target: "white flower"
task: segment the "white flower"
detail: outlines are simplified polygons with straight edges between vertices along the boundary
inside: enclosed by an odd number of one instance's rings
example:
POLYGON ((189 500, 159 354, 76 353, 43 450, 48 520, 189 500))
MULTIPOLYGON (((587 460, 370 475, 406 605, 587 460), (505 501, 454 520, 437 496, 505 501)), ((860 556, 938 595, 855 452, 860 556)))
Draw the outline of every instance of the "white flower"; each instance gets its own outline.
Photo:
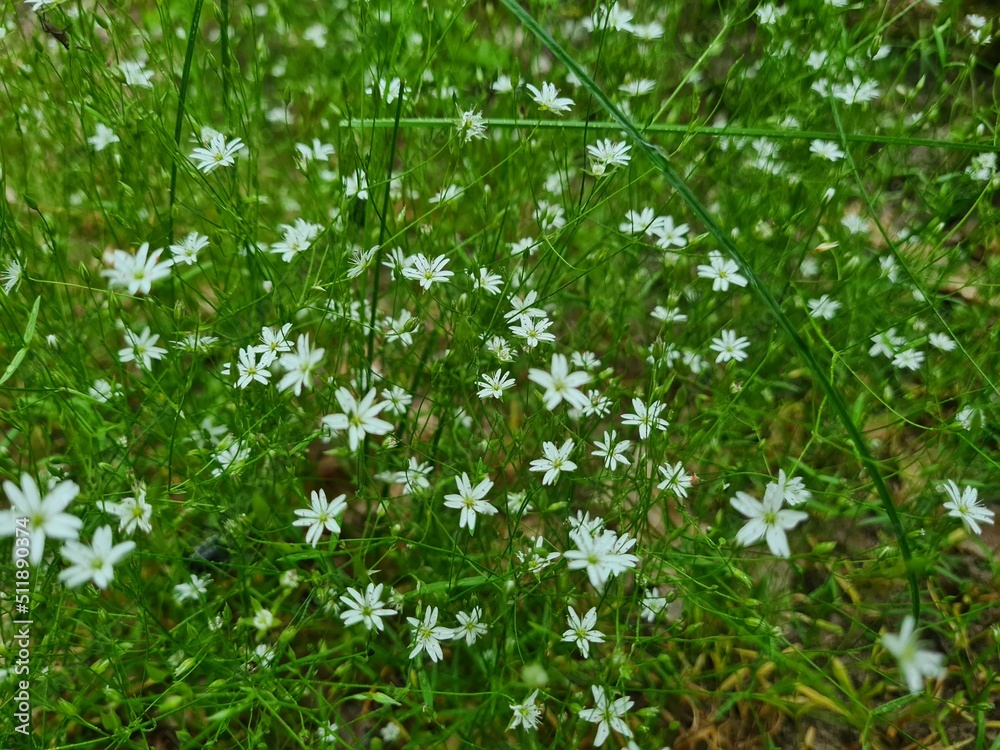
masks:
POLYGON ((569 111, 575 103, 571 98, 563 98, 558 96, 559 90, 552 84, 544 81, 541 90, 530 84, 526 85, 534 100, 542 111, 550 111, 555 113, 559 113, 569 111))
POLYGON ((2 289, 5 295, 9 295, 17 286, 21 281, 23 274, 23 268, 20 262, 15 259, 10 259, 5 264, 2 273, 0 273, 0 281, 2 281, 2 289))
POLYGON ((681 462, 677 462, 675 465, 665 464, 659 466, 658 470, 664 479, 657 486, 659 489, 670 492, 676 496, 683 498, 687 498, 687 491, 692 485, 691 477, 686 472, 681 462))
POLYGON ((262 328, 260 336, 262 343, 255 346, 255 350, 263 355, 261 361, 264 366, 268 366, 276 360, 279 354, 290 351, 291 346, 286 337, 291 328, 292 323, 286 323, 280 329, 266 326, 262 328))
POLYGON ((310 509, 295 509, 294 514, 300 518, 293 522, 293 526, 305 526, 309 527, 306 532, 306 541, 315 549, 325 529, 333 534, 339 534, 341 529, 338 520, 347 506, 345 501, 346 495, 342 494, 332 500, 328 501, 324 490, 312 491, 310 509))
POLYGON ((486 267, 479 268, 478 277, 470 271, 469 275, 472 280, 474 289, 485 291, 490 294, 498 294, 502 291, 503 277, 497 274, 490 273, 486 267))
MULTIPOLYGON (((409 93, 409 87, 403 87, 400 78, 396 77, 388 81, 385 79, 379 79, 377 86, 378 91, 385 104, 392 104, 403 94, 409 93)), ((365 93, 370 95, 374 93, 375 89, 372 85, 365 88, 365 93)))
POLYGON ((220 133, 216 133, 212 138, 207 147, 195 148, 190 155, 199 170, 207 174, 220 167, 230 166, 235 163, 235 157, 244 147, 243 141, 238 137, 229 141, 220 133))
POLYGON ((264 633, 268 630, 280 626, 281 622, 270 610, 262 608, 257 610, 252 619, 252 624, 260 633, 264 633))
MULTIPOLYGON (((562 556, 559 552, 552 552, 546 553, 544 549, 545 541, 543 536, 532 537, 532 543, 528 551, 518 550, 517 555, 519 562, 526 565, 529 571, 537 577, 542 571, 562 556)), ((508 512, 516 515, 520 510, 524 500, 524 493, 512 493, 508 499, 509 503, 508 512)), ((530 504, 524 510, 525 514, 532 509, 530 504)))
POLYGON ((159 360, 168 352, 161 347, 155 346, 159 339, 159 334, 151 334, 148 325, 139 335, 126 328, 124 335, 127 346, 118 351, 120 362, 125 363, 133 361, 141 362, 143 369, 150 370, 153 360, 159 360))
POLYGON ((655 89, 655 81, 651 79, 640 79, 638 80, 628 80, 619 86, 618 90, 630 96, 639 96, 649 93, 655 89))
MULTIPOLYGON (((71 480, 61 481, 43 499, 33 478, 27 474, 21 474, 20 487, 9 481, 3 481, 3 488, 11 505, 10 510, 0 510, 0 537, 16 536, 20 540, 24 531, 28 532, 28 561, 37 567, 42 561, 46 539, 76 540, 83 525, 81 519, 63 511, 79 493, 79 486, 71 480), (26 525, 17 523, 19 519, 26 519, 26 525)), ((14 547, 15 559, 20 545, 16 542, 14 547)))
POLYGON ((178 584, 174 586, 174 601, 178 604, 182 604, 186 601, 202 601, 207 592, 207 585, 210 580, 208 576, 201 577, 191 574, 189 582, 178 584))
POLYGON ((369 196, 368 189, 368 183, 366 174, 363 170, 359 169, 344 178, 344 189, 345 197, 349 199, 355 197, 360 200, 367 200, 369 196))
POLYGON ((895 328, 891 328, 886 331, 871 337, 872 346, 869 350, 869 354, 872 358, 881 354, 891 359, 895 354, 895 350, 905 344, 905 339, 897 335, 895 328))
POLYGON ((457 185, 451 184, 439 190, 436 194, 427 200, 431 204, 436 204, 445 203, 461 195, 464 189, 457 185))
POLYGON ((583 371, 569 372, 567 359, 564 355, 556 353, 552 355, 550 373, 534 368, 529 369, 528 379, 546 389, 543 395, 543 402, 547 410, 551 411, 564 400, 577 409, 583 409, 589 405, 588 398, 578 389, 583 385, 591 381, 591 375, 583 371))
POLYGON ((126 497, 116 503, 104 501, 98 501, 98 506, 101 510, 116 515, 119 519, 119 531, 131 535, 138 529, 147 534, 151 532, 151 525, 152 507, 146 500, 146 486, 141 482, 135 487, 135 497, 126 497))
POLYGON ((459 133, 459 137, 463 139, 465 143, 469 143, 473 139, 486 139, 486 127, 481 111, 468 110, 461 113, 456 128, 459 133))
POLYGON ((973 157, 969 166, 966 168, 965 173, 973 180, 984 182, 991 180, 997 169, 997 164, 998 154, 994 152, 984 152, 973 157))
POLYGON ((977 496, 977 489, 967 485, 960 493, 957 484, 952 480, 948 480, 938 488, 950 498, 944 504, 949 516, 960 519, 966 529, 978 535, 983 532, 978 523, 993 524, 994 512, 980 505, 977 496))
POLYGON ((266 365, 257 362, 257 355, 253 348, 243 348, 239 350, 239 360, 237 364, 238 374, 238 379, 236 386, 243 390, 253 382, 258 382, 262 384, 267 384, 272 374, 266 369, 266 365))
POLYGON ((545 472, 542 481, 542 485, 550 485, 554 483, 562 471, 574 471, 578 466, 568 458, 575 445, 573 439, 567 439, 561 447, 557 448, 554 443, 547 441, 543 443, 544 458, 532 460, 529 467, 530 472, 545 472))
POLYGON ((634 704, 632 700, 626 697, 619 698, 613 701, 605 690, 595 685, 591 688, 595 701, 595 709, 581 709, 579 713, 580 718, 590 722, 597 723, 598 727, 593 746, 600 747, 607 739, 612 729, 629 738, 633 736, 632 732, 622 717, 634 704))
POLYGON ((929 344, 942 351, 953 351, 957 347, 956 342, 947 335, 942 333, 933 332, 929 336, 929 344))
POLYGON ((460 625, 453 629, 453 639, 458 640, 464 638, 468 646, 474 645, 477 640, 487 632, 487 626, 481 622, 482 615, 482 611, 479 606, 475 606, 470 613, 460 612, 456 615, 460 625))
POLYGON ((748 494, 740 491, 729 502, 739 512, 749 519, 737 534, 736 541, 740 546, 748 546, 766 538, 769 549, 775 556, 786 558, 791 555, 785 531, 792 529, 809 517, 805 512, 782 509, 783 497, 781 489, 776 484, 770 484, 766 489, 763 502, 758 501, 748 494))
POLYGON ((510 708, 513 713, 513 717, 507 729, 514 729, 522 725, 526 730, 532 730, 536 729, 541 715, 541 707, 534 705, 539 691, 535 689, 521 704, 510 704, 510 708))
POLYGON ((86 545, 74 540, 66 541, 60 553, 73 564, 59 573, 59 580, 64 581, 68 587, 75 588, 91 580, 98 588, 105 589, 114 578, 113 566, 135 548, 136 544, 132 541, 122 542, 116 545, 112 545, 112 532, 110 526, 106 525, 96 529, 91 546, 86 545))
POLYGON ((473 487, 467 473, 463 472, 462 477, 455 477, 459 493, 446 495, 444 506, 461 510, 459 528, 468 527, 471 535, 474 532, 477 514, 494 515, 498 510, 487 501, 483 499, 493 486, 493 481, 487 477, 473 487))
POLYGON ((610 8, 599 4, 591 15, 583 19, 583 27, 589 32, 609 30, 632 32, 633 28, 632 23, 633 13, 625 8, 621 8, 618 2, 614 2, 610 8))
POLYGON ((279 360, 279 365, 287 372, 278 384, 278 390, 283 392, 292 388, 296 396, 300 395, 303 387, 312 389, 312 372, 321 361, 325 352, 324 348, 311 348, 308 334, 300 334, 297 339, 295 351, 282 354, 279 360))
POLYGON ((820 298, 808 300, 809 314, 813 317, 821 318, 825 320, 831 320, 836 314, 837 310, 841 307, 841 303, 832 299, 827 295, 822 295, 820 298))
POLYGON ((675 225, 673 216, 657 216, 645 231, 657 238, 656 245, 663 249, 674 247, 684 247, 687 243, 686 237, 690 227, 686 224, 675 225))
POLYGON ((182 263, 186 265, 194 265, 197 261, 197 257, 200 251, 209 245, 209 238, 196 232, 191 232, 178 244, 170 246, 174 264, 182 263))
POLYGON ((653 208, 645 207, 639 211, 628 210, 625 215, 625 219, 618 227, 620 232, 633 235, 641 234, 649 230, 656 219, 653 208))
POLYGON ((113 130, 102 123, 98 123, 95 128, 95 134, 86 140, 94 149, 97 153, 101 151, 111 144, 120 142, 120 138, 113 130))
POLYGON ((112 268, 102 271, 101 275, 108 278, 110 288, 125 287, 129 294, 149 294, 153 282, 169 276, 173 260, 159 261, 163 248, 157 249, 149 254, 149 243, 143 243, 134 256, 117 249, 112 252, 112 268))
POLYGON ((314 160, 324 162, 328 161, 335 153, 334 145, 323 143, 318 138, 313 138, 311 146, 307 144, 299 143, 295 144, 295 148, 304 164, 314 160))
POLYGON ((925 354, 921 351, 912 349, 908 349, 896 354, 892 361, 893 366, 902 369, 908 369, 912 371, 918 370, 922 365, 925 359, 925 354))
POLYGON ((563 634, 562 640, 566 642, 575 643, 580 650, 584 658, 589 658, 590 643, 603 643, 605 639, 604 635, 596 629, 597 615, 597 609, 593 607, 581 618, 571 606, 567 613, 567 622, 568 628, 563 634))
POLYGON ((923 688, 924 678, 943 679, 946 673, 944 666, 945 656, 939 653, 919 648, 919 643, 912 615, 906 615, 899 634, 886 633, 881 640, 886 649, 898 660, 900 669, 911 693, 920 692, 923 688))
POLYGON ((420 287, 425 290, 430 288, 434 282, 445 282, 454 275, 452 271, 445 270, 445 266, 449 263, 449 259, 444 255, 439 255, 432 261, 422 254, 414 255, 413 264, 402 270, 402 275, 406 278, 419 281, 420 287))
POLYGON ((714 351, 719 352, 715 363, 723 363, 731 360, 735 360, 739 362, 744 361, 748 356, 744 350, 749 346, 749 340, 745 337, 737 337, 735 332, 731 330, 723 330, 720 337, 713 339, 710 348, 714 351))
POLYGON ((638 398, 632 398, 634 413, 622 414, 622 421, 623 425, 638 425, 640 439, 647 439, 652 429, 664 432, 670 423, 658 415, 667 407, 659 401, 653 401, 647 406, 638 398))
POLYGON ((494 375, 484 375, 482 379, 477 384, 480 389, 477 395, 480 399, 492 398, 501 399, 504 391, 517 384, 515 379, 509 377, 509 372, 498 369, 494 375))
POLYGON ((587 146, 587 150, 593 161, 595 173, 602 174, 609 166, 627 166, 631 158, 629 154, 631 147, 625 142, 614 142, 609 139, 598 140, 594 145, 587 146))
POLYGON ((433 663, 439 661, 444 657, 440 641, 451 639, 454 634, 450 628, 436 625, 438 617, 438 607, 431 607, 426 610, 422 621, 408 617, 407 620, 413 630, 412 635, 413 647, 407 658, 412 659, 422 651, 427 653, 433 663))
POLYGON ((600 592, 611 577, 632 569, 638 564, 640 558, 628 552, 635 544, 635 540, 625 535, 619 536, 611 530, 598 531, 593 525, 599 526, 603 524, 598 520, 590 526, 583 523, 570 532, 570 537, 576 545, 576 549, 567 550, 563 555, 570 570, 585 569, 592 586, 600 592))
POLYGON ((360 403, 348 389, 341 387, 336 391, 335 396, 342 410, 340 414, 325 415, 320 422, 328 430, 335 433, 347 429, 350 449, 355 450, 367 434, 384 435, 392 430, 392 424, 381 419, 377 415, 388 406, 388 402, 374 403, 377 393, 377 388, 371 388, 360 403))
POLYGON ((527 315, 522 315, 519 319, 517 324, 510 326, 511 333, 524 339, 525 346, 530 349, 537 347, 540 342, 550 343, 555 341, 555 336, 547 330, 552 325, 552 321, 545 318, 532 318, 527 315))
POLYGON ((810 149, 811 153, 821 158, 834 162, 838 161, 844 158, 845 154, 835 142, 816 139, 811 142, 810 149))
POLYGON ((602 442, 595 441, 593 444, 598 450, 593 451, 591 455, 603 458, 605 467, 614 472, 619 464, 627 467, 630 463, 627 457, 623 454, 628 450, 631 445, 631 441, 627 440, 618 441, 616 431, 612 430, 610 433, 605 430, 602 442))
MULTIPOLYGON (((242 465, 250 455, 250 447, 245 445, 239 441, 233 441, 222 447, 213 454, 213 458, 219 465, 213 468, 212 473, 212 477, 218 477, 232 468, 234 469, 242 465)), ((228 439, 232 439, 230 435, 228 439)))
POLYGON ((347 608, 338 615, 344 622, 345 626, 350 626, 362 622, 370 632, 373 628, 381 631, 385 629, 381 617, 396 616, 397 611, 386 606, 381 597, 384 588, 382 584, 369 583, 363 593, 353 588, 348 588, 347 593, 338 598, 347 608))
POLYGON ((495 82, 491 85, 494 92, 501 93, 510 93, 513 89, 511 82, 510 76, 506 75, 499 75, 495 82))
POLYGON ((975 422, 982 417, 982 412, 978 409, 966 406, 955 414, 955 420, 963 429, 967 431, 971 430, 975 422))
POLYGON ((151 78, 154 72, 146 70, 144 63, 137 61, 124 61, 119 64, 119 69, 125 81, 126 85, 136 87, 152 88, 151 78))
POLYGON ((774 485, 781 491, 783 499, 791 506, 797 506, 811 499, 812 495, 810 491, 805 488, 803 480, 799 477, 788 477, 783 470, 779 470, 778 478, 775 482, 769 483, 774 485))
POLYGON ((748 283, 746 278, 739 274, 738 266, 733 260, 726 258, 719 252, 714 250, 709 253, 709 265, 701 265, 697 267, 698 276, 702 278, 708 278, 713 280, 713 291, 727 291, 731 283, 744 288, 748 283))
POLYGON ((645 591, 641 603, 641 616, 645 621, 650 623, 654 622, 657 616, 664 611, 667 606, 667 600, 665 596, 660 595, 656 588, 652 588, 645 591))
POLYGON ((329 745, 335 745, 338 741, 338 737, 339 727, 335 722, 331 721, 325 726, 320 726, 317 731, 317 738, 322 744, 329 745))

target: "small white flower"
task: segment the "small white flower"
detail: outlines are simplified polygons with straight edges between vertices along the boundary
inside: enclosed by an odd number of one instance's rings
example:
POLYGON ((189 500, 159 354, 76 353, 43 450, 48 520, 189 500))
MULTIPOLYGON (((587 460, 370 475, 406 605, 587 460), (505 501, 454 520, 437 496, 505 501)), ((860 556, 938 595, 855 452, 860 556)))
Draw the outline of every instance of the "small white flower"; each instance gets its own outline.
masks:
POLYGON ((952 351, 956 349, 956 342, 947 335, 946 334, 934 332, 929 335, 929 344, 942 351, 952 351))
POLYGON ((766 489, 763 502, 758 501, 748 494, 740 491, 729 502, 739 512, 749 519, 737 534, 736 541, 740 546, 749 546, 765 538, 771 553, 778 557, 787 558, 791 554, 785 531, 790 530, 809 517, 805 512, 782 509, 783 497, 781 490, 775 484, 770 484, 766 489))
POLYGON ((634 413, 627 413, 622 415, 622 425, 638 425, 640 439, 644 440, 648 438, 651 431, 655 429, 662 432, 669 426, 669 422, 659 416, 667 406, 658 401, 653 401, 648 405, 644 404, 640 398, 632 398, 634 413))
POLYGON ((536 729, 541 715, 541 707, 534 705, 539 691, 535 689, 521 704, 510 704, 510 708, 513 713, 513 717, 507 729, 514 729, 522 725, 526 730, 532 730, 536 729))
POLYGON ((491 398, 501 399, 503 395, 504 391, 515 385, 516 381, 509 377, 509 372, 498 369, 494 375, 484 375, 482 379, 477 384, 480 388, 477 396, 482 399, 491 398))
POLYGON ((529 466, 529 472, 545 472, 542 481, 542 485, 551 485, 556 481, 563 470, 569 472, 576 469, 577 465, 568 459, 575 445, 573 439, 567 439, 559 449, 553 442, 543 442, 543 458, 532 460, 529 466))
POLYGON ((690 476, 686 471, 680 461, 672 465, 668 464, 659 465, 658 470, 664 479, 656 486, 660 489, 671 493, 678 497, 687 498, 687 491, 692 485, 692 481, 690 476))
POLYGON ((606 640, 604 634, 596 629, 597 617, 597 609, 593 607, 581 618, 571 606, 567 612, 567 622, 568 628, 563 634, 562 641, 574 643, 580 650, 585 659, 589 657, 590 643, 602 643, 606 640))
POLYGON ((120 142, 120 138, 113 130, 102 123, 98 123, 95 128, 95 134, 87 138, 87 142, 93 147, 96 152, 102 151, 109 145, 120 142))
POLYGON ((458 611, 457 618, 459 622, 459 626, 453 629, 453 639, 458 640, 464 638, 468 646, 474 645, 476 641, 488 631, 487 625, 481 622, 482 615, 482 611, 479 606, 475 606, 469 613, 458 611))
POLYGON ((383 584, 369 583, 363 593, 353 588, 348 588, 345 595, 340 596, 340 600, 347 608, 339 614, 346 627, 362 622, 369 631, 376 629, 380 631, 384 630, 383 617, 395 616, 397 611, 385 605, 381 598, 384 588, 383 584))
POLYGON ((487 477, 473 487, 467 473, 463 472, 462 477, 455 477, 459 493, 445 495, 445 507, 461 510, 459 528, 468 527, 470 534, 474 533, 477 514, 493 515, 497 513, 497 509, 484 499, 486 495, 494 485, 493 481, 487 477))
POLYGON ((221 133, 217 133, 212 138, 207 147, 194 149, 190 155, 199 170, 207 174, 220 167, 230 166, 235 163, 235 158, 244 146, 243 141, 238 137, 228 141, 221 133))
POLYGON ((339 534, 341 529, 338 519, 343 513, 347 506, 345 501, 346 495, 342 494, 332 500, 328 501, 324 489, 311 492, 311 501, 309 509, 295 509, 294 514, 300 518, 293 522, 293 526, 307 526, 306 541, 315 549, 324 531, 329 531, 333 534, 339 534))
POLYGON ((438 607, 430 607, 425 611, 423 621, 408 617, 407 621, 412 629, 412 642, 413 646, 407 658, 412 659, 422 651, 427 653, 433 663, 439 661, 444 657, 440 641, 451 639, 454 634, 450 628, 437 625, 438 613, 438 607))
POLYGON ((944 666, 945 656, 939 653, 920 648, 914 618, 908 614, 904 619, 899 635, 888 633, 881 638, 883 646, 898 660, 900 669, 911 693, 920 692, 923 688, 924 678, 943 679, 946 673, 944 666))
POLYGON ((612 430, 611 432, 605 431, 602 441, 593 443, 598 450, 593 451, 591 455, 603 458, 605 467, 614 472, 619 464, 625 466, 629 466, 629 459, 623 454, 628 450, 631 445, 631 441, 627 440, 618 441, 616 431, 612 430))
POLYGON ((838 161, 844 158, 845 154, 835 142, 817 139, 812 141, 810 148, 811 153, 821 158, 834 162, 838 161))
POLYGON ((720 337, 713 339, 710 348, 714 351, 719 352, 715 363, 723 363, 731 360, 735 360, 739 362, 744 361, 749 355, 744 351, 749 345, 749 340, 745 337, 737 337, 735 332, 727 329, 722 331, 720 337))
POLYGON ((75 540, 67 540, 63 546, 61 554, 73 564, 59 573, 59 580, 64 581, 69 588, 75 588, 90 580, 99 588, 105 590, 114 578, 114 566, 137 546, 134 541, 128 541, 113 545, 111 527, 106 525, 100 527, 95 531, 92 544, 88 546, 75 540))
POLYGON ((821 298, 808 300, 808 305, 811 316, 827 320, 831 320, 836 314, 837 310, 841 307, 841 303, 832 299, 827 295, 822 295, 821 298))
MULTIPOLYGON (((585 395, 579 390, 581 386, 591 381, 591 375, 583 371, 577 371, 570 373, 567 359, 564 355, 556 353, 552 355, 550 372, 546 372, 535 368, 530 368, 528 377, 531 381, 544 388, 543 402, 547 410, 552 411, 564 400, 572 406, 578 409, 585 409, 589 403, 585 395)), ((532 321, 526 321, 522 318, 522 324, 532 321)))
POLYGON ((925 360, 925 354, 921 351, 912 349, 908 349, 896 354, 892 361, 893 366, 902 369, 907 369, 913 371, 919 370, 925 360))
POLYGON ((701 265, 697 266, 698 277, 712 279, 713 283, 712 291, 727 291, 730 284, 742 287, 747 285, 747 279, 740 274, 738 266, 733 260, 726 258, 719 252, 714 250, 709 253, 709 265, 701 265))
POLYGON ((568 111, 573 107, 574 103, 572 99, 558 96, 559 91, 552 83, 544 82, 542 86, 541 90, 530 84, 526 85, 527 89, 531 92, 533 99, 542 111, 550 111, 558 114, 562 112, 568 111))
POLYGON ((625 714, 634 704, 632 700, 626 697, 619 698, 612 701, 609 695, 604 689, 594 685, 591 690, 595 700, 595 708, 589 709, 580 709, 579 714, 580 718, 590 722, 597 723, 598 727, 593 746, 601 747, 608 737, 612 729, 629 738, 633 736, 632 732, 623 718, 625 714))
POLYGON ((468 110, 461 113, 456 128, 459 133, 459 137, 464 140, 464 143, 468 143, 475 139, 486 139, 486 126, 481 111, 468 110))
POLYGON ((993 524, 994 512, 979 504, 976 489, 967 485, 960 493, 957 484, 952 480, 948 480, 938 488, 950 498, 944 504, 949 516, 960 519, 967 530, 981 536, 982 530, 979 523, 993 524))

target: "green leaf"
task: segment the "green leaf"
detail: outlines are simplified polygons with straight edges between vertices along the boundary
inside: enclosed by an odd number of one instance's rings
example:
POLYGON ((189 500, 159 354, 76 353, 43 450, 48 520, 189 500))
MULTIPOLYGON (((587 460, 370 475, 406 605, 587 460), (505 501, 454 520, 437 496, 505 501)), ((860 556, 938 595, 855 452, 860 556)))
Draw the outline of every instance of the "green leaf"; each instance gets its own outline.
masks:
POLYGON ((18 368, 28 352, 28 348, 21 348, 15 355, 3 374, 0 378, 0 385, 4 384, 14 373, 18 368))
POLYGON ((39 295, 36 299, 29 317, 26 329, 23 338, 23 343, 24 347, 28 347, 33 338, 40 308, 41 297, 39 295))

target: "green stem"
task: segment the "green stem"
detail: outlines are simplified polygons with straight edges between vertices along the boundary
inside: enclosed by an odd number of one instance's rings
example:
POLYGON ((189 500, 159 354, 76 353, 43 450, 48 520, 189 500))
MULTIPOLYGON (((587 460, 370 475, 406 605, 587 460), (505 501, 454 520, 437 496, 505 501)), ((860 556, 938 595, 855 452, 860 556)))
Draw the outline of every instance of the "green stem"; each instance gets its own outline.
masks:
POLYGON ((195 0, 195 4, 188 36, 179 94, 178 108, 175 121, 174 140, 176 152, 171 165, 171 175, 169 195, 168 236, 168 245, 173 243, 173 209, 175 202, 177 175, 177 160, 179 156, 181 135, 187 94, 190 78, 190 72, 198 31, 203 0, 195 0))

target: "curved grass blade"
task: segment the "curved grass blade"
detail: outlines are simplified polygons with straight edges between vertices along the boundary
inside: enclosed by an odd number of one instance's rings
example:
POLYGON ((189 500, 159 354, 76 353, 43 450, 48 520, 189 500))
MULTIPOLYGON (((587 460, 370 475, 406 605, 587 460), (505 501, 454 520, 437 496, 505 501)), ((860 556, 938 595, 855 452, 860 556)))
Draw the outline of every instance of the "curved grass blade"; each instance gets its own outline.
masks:
POLYGON ((884 480, 873 457, 839 393, 834 387, 821 365, 767 287, 684 181, 670 166, 664 151, 647 140, 633 122, 624 115, 588 74, 516 0, 501 0, 502 4, 561 62, 573 73, 588 92, 630 137, 677 192, 718 244, 734 259, 755 294, 769 310, 805 362, 827 397, 834 412, 843 425, 854 445, 859 459, 871 478, 897 541, 905 566, 914 618, 919 620, 920 606, 919 588, 912 562, 912 555, 901 523, 884 480))

